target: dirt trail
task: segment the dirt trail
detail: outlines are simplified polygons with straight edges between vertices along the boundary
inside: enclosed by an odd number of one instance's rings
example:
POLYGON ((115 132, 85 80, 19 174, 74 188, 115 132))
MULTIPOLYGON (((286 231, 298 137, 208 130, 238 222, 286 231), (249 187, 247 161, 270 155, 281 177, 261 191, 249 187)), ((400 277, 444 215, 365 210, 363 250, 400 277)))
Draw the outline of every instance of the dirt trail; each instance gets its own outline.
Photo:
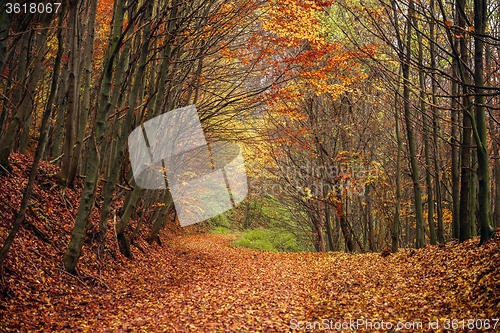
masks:
MULTIPOLYGON (((0 315, 0 328, 14 330, 120 332, 287 332, 299 327, 299 321, 316 322, 317 331, 341 332, 353 329, 352 322, 365 323, 355 327, 357 331, 388 331, 389 324, 409 323, 406 331, 428 331, 430 321, 439 320, 439 328, 443 329, 447 319, 492 318, 499 316, 499 238, 479 250, 473 241, 460 246, 450 245, 446 248, 430 247, 411 254, 405 253, 383 257, 379 254, 352 255, 341 253, 270 253, 244 249, 231 246, 231 235, 195 235, 178 237, 163 241, 169 245, 150 249, 133 261, 126 261, 119 267, 104 269, 99 277, 73 277, 63 274, 59 284, 52 287, 32 289, 5 300, 0 315), (478 268, 470 269, 475 262, 478 268)), ((309 323, 300 323, 302 328, 308 328, 309 323)))

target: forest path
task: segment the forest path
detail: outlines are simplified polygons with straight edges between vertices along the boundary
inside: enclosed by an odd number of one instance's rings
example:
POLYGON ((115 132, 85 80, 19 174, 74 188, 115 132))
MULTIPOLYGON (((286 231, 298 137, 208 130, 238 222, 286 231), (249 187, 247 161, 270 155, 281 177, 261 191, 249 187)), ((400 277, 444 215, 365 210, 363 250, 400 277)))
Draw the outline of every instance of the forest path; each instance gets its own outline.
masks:
POLYGON ((473 306, 470 297, 473 271, 470 266, 486 254, 473 245, 456 247, 450 253, 446 248, 430 247, 410 255, 406 252, 383 257, 378 253, 356 255, 341 253, 273 253, 237 248, 230 243, 234 235, 194 235, 174 238, 165 249, 166 256, 153 258, 141 276, 131 276, 111 309, 107 310, 108 315, 114 314, 114 319, 101 322, 103 329, 115 323, 125 331, 259 332, 286 332, 298 327, 299 321, 319 322, 326 331, 340 331, 336 325, 347 325, 354 321, 366 319, 366 323, 356 328, 357 332, 388 321, 395 326, 400 322, 415 328, 416 332, 426 331, 431 320, 441 320, 440 327, 444 327, 446 319, 490 318, 495 311, 495 303, 489 308, 478 303, 473 306))
MULTIPOLYGON (((328 253, 271 253, 235 247, 231 243, 235 236, 205 234, 201 235, 178 236, 164 240, 164 246, 149 249, 145 254, 137 253, 135 260, 124 262, 116 267, 109 264, 98 279, 95 275, 72 277, 66 274, 61 275, 66 286, 42 287, 35 291, 28 288, 26 294, 4 303, 0 310, 11 309, 0 315, 0 323, 5 320, 6 329, 25 331, 29 327, 32 331, 147 332, 288 332, 298 328, 299 321, 317 322, 315 327, 331 332, 350 331, 374 331, 387 332, 390 324, 395 326, 399 322, 414 326, 413 332, 427 331, 430 320, 441 320, 439 328, 443 328, 447 319, 492 318, 499 315, 500 288, 498 263, 500 259, 499 239, 478 249, 476 242, 469 242, 460 246, 430 247, 410 253, 404 251, 385 257, 378 253, 362 254, 328 253), (358 327, 345 326, 362 319, 366 321, 358 327), (384 321, 384 329, 376 330, 381 325, 384 321)), ((307 323, 301 323, 301 328, 308 328, 307 323)))

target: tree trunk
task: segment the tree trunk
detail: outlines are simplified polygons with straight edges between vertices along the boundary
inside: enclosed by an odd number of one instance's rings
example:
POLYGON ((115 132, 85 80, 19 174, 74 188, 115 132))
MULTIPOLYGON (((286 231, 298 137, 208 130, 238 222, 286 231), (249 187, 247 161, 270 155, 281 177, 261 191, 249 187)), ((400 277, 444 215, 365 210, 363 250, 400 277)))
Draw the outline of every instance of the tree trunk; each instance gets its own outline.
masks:
MULTIPOLYGON (((452 194, 452 238, 457 239, 459 238, 460 226, 460 160, 460 149, 459 126, 460 121, 457 101, 459 90, 458 84, 456 80, 453 80, 451 84, 451 92, 452 96, 451 101, 451 168, 452 194)), ((454 74, 458 71, 457 64, 458 60, 454 57, 453 62, 454 74)))
POLYGON ((61 169, 59 175, 62 185, 72 187, 74 178, 70 179, 70 169, 73 158, 78 158, 78 156, 74 156, 74 151, 73 147, 75 143, 77 114, 78 112, 77 91, 79 91, 79 72, 78 68, 79 58, 79 54, 77 44, 79 32, 79 19, 77 14, 78 8, 78 1, 74 0, 70 1, 69 14, 69 21, 71 25, 69 41, 70 54, 69 65, 68 87, 66 97, 67 95, 67 107, 65 121, 64 155, 62 161, 61 169))
POLYGON ((49 21, 44 21, 40 34, 36 39, 38 43, 37 47, 38 51, 33 60, 34 65, 32 74, 28 75, 29 67, 27 63, 30 59, 29 54, 29 47, 30 34, 26 33, 26 35, 23 39, 21 58, 20 64, 18 68, 18 80, 23 82, 26 76, 28 81, 18 86, 13 98, 13 103, 15 106, 14 114, 6 131, 2 134, 0 142, 0 165, 6 166, 11 152, 14 147, 15 139, 19 138, 20 126, 24 126, 25 122, 27 121, 33 110, 35 89, 41 76, 41 72, 42 61, 45 55, 46 42, 48 31, 49 21))
POLYGON ((495 187, 494 206, 494 210, 493 214, 494 224, 497 228, 500 227, 500 156, 498 151, 500 148, 498 142, 499 136, 495 125, 493 119, 490 119, 490 128, 493 133, 492 144, 493 160, 494 164, 493 169, 493 175, 495 187))
MULTIPOLYGON (((499 140, 499 132, 494 120, 490 115, 489 120, 489 133, 491 138, 492 156, 493 165, 492 169, 493 175, 492 187, 494 183, 494 201, 492 202, 493 206, 493 219, 492 223, 495 228, 500 227, 500 159, 499 150, 500 148, 498 144, 499 140)), ((491 68, 492 64, 494 60, 492 54, 492 46, 487 44, 485 47, 485 64, 487 69, 491 68)), ((491 86, 490 82, 486 81, 485 85, 491 86)))
POLYGON ((371 189, 371 185, 369 184, 367 185, 366 186, 366 190, 365 194, 366 198, 366 216, 368 236, 368 244, 369 250, 373 252, 376 251, 375 245, 374 234, 374 229, 372 211, 372 206, 371 189))
POLYGON ((483 244, 493 236, 495 232, 492 223, 491 210, 490 179, 489 161, 486 118, 485 112, 484 85, 484 45, 483 36, 485 32, 487 8, 487 0, 474 0, 474 24, 475 28, 474 41, 475 46, 474 57, 475 69, 474 73, 475 89, 475 123, 477 130, 475 134, 475 139, 477 147, 478 177, 479 187, 478 185, 479 217, 480 232, 481 236, 480 243, 483 244))
POLYGON ((2 0, 0 4, 0 73, 3 73, 6 65, 7 56, 8 36, 10 28, 10 18, 6 10, 6 6, 7 0, 2 0))
MULTIPOLYGON (((83 99, 80 101, 77 113, 76 133, 73 157, 70 162, 68 174, 68 183, 70 187, 73 183, 77 174, 81 159, 81 155, 85 138, 88 116, 90 112, 90 94, 91 80, 94 38, 94 29, 97 7, 97 0, 91 0, 89 4, 87 24, 86 30, 87 32, 84 49, 86 52, 83 59, 83 99)), ((77 85, 79 88, 80 84, 77 85)))
MULTIPOLYGON (((420 111, 422 115, 424 144, 424 149, 426 168, 426 177, 428 214, 427 218, 429 227, 430 241, 431 245, 437 245, 437 239, 434 220, 434 205, 433 188, 431 170, 430 144, 429 139, 431 134, 428 123, 426 108, 426 100, 425 78, 423 64, 423 53, 422 36, 419 31, 417 35, 418 45, 418 61, 420 66, 419 73, 420 97, 420 111)), ((415 17, 413 17, 414 26, 418 27, 415 17)))
POLYGON ((477 217, 478 213, 477 206, 478 184, 477 171, 477 156, 473 148, 471 158, 472 158, 471 162, 472 168, 471 172, 470 189, 470 206, 474 209, 470 213, 470 233, 471 237, 477 236, 477 217))
POLYGON ((63 131, 66 107, 66 89, 62 87, 67 87, 68 82, 69 78, 69 69, 67 63, 62 66, 62 72, 60 78, 60 82, 58 90, 59 100, 57 108, 57 118, 55 121, 54 136, 52 144, 52 148, 51 155, 54 160, 60 158, 62 145, 63 131))
MULTIPOLYGON (((414 195, 414 203, 416 218, 416 247, 419 248, 425 246, 425 241, 424 224, 422 206, 419 169, 416 148, 416 144, 413 129, 413 116, 411 111, 410 94, 410 68, 411 46, 411 22, 407 21, 407 30, 405 52, 402 60, 403 84, 404 111, 408 145, 409 149, 414 195)), ((413 0, 409 1, 408 16, 409 20, 414 14, 414 4, 413 0)))
MULTIPOLYGON (((471 219, 470 214, 475 208, 471 207, 470 198, 471 176, 472 124, 472 106, 470 101, 468 85, 469 81, 468 76, 464 70, 464 66, 468 65, 469 59, 466 38, 459 38, 460 56, 458 63, 459 70, 461 74, 462 84, 462 90, 464 110, 462 127, 463 126, 461 149, 461 177, 460 200, 460 220, 459 241, 463 242, 471 237, 470 231, 471 227, 470 223, 471 219)), ((456 0, 458 22, 458 26, 465 30, 466 28, 466 21, 464 16, 466 0, 456 0)))
POLYGON ((325 202, 325 223, 327 236, 328 244, 328 251, 334 251, 334 247, 333 234, 331 222, 332 218, 331 204, 329 202, 325 202))
POLYGON ((173 199, 170 190, 167 188, 165 192, 164 205, 162 206, 160 211, 158 215, 153 224, 153 227, 148 237, 148 242, 152 245, 153 241, 158 240, 158 235, 160 231, 163 227, 165 223, 168 212, 173 203, 173 199))
MULTIPOLYGON (((437 40, 435 30, 435 21, 431 19, 429 27, 430 31, 429 32, 431 40, 430 43, 430 50, 431 80, 432 103, 431 110, 432 114, 433 130, 434 157, 435 182, 437 217, 438 222, 437 225, 437 241, 441 244, 445 242, 444 233, 442 194, 441 173, 441 151, 439 123, 437 93, 437 85, 436 72, 437 70, 435 44, 437 40)), ((435 5, 434 0, 430 0, 430 11, 433 19, 435 16, 435 5)))
POLYGON ((398 251, 399 245, 399 238, 401 219, 400 221, 401 213, 401 156, 403 148, 403 144, 400 132, 400 118, 398 105, 399 87, 399 83, 397 84, 394 101, 395 131, 397 145, 396 168, 396 203, 395 212, 392 231, 391 238, 392 248, 392 252, 395 253, 398 251))
POLYGON ((340 226, 342 232, 344 237, 345 247, 346 252, 354 252, 354 244, 352 240, 352 236, 348 226, 347 227, 348 222, 346 219, 345 214, 342 207, 342 198, 338 196, 336 206, 336 211, 338 218, 340 226))

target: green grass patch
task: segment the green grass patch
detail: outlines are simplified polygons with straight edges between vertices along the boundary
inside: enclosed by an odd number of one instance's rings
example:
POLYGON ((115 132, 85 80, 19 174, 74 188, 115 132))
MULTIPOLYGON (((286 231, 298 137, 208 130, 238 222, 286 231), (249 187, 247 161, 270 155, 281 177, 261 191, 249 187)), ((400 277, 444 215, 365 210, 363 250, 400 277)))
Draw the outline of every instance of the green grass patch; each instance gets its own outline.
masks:
POLYGON ((259 250, 277 252, 292 252, 307 251, 307 249, 303 248, 292 233, 283 230, 256 228, 256 229, 245 231, 243 237, 233 242, 236 246, 240 246, 259 250))
POLYGON ((227 234, 234 233, 233 231, 223 226, 217 226, 211 230, 211 233, 218 234, 227 234))

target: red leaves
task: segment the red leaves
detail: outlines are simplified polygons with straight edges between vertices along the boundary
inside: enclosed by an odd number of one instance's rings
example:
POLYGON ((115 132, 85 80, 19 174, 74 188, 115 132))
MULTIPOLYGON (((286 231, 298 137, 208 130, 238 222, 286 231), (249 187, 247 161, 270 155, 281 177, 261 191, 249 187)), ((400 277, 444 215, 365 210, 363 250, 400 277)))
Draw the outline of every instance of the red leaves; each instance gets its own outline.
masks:
POLYGON ((91 284, 85 277, 53 276, 49 282, 42 281, 33 270, 26 272, 30 279, 19 277, 24 288, 15 287, 15 298, 10 297, 5 304, 11 316, 1 319, 11 328, 104 331, 177 331, 200 332, 243 331, 288 331, 291 322, 328 319, 335 322, 350 319, 384 320, 389 322, 419 320, 425 321, 459 317, 465 313, 469 316, 492 318, 500 295, 499 272, 497 267, 499 239, 479 249, 474 241, 460 246, 449 245, 445 248, 429 247, 418 251, 410 258, 405 251, 385 258, 378 254, 352 255, 341 253, 320 254, 308 253, 268 253, 227 246, 232 236, 214 235, 198 235, 172 238, 166 248, 151 248, 137 260, 103 267, 101 274, 109 289, 102 285, 91 284), (70 322, 65 320, 70 316, 74 319, 70 322))

